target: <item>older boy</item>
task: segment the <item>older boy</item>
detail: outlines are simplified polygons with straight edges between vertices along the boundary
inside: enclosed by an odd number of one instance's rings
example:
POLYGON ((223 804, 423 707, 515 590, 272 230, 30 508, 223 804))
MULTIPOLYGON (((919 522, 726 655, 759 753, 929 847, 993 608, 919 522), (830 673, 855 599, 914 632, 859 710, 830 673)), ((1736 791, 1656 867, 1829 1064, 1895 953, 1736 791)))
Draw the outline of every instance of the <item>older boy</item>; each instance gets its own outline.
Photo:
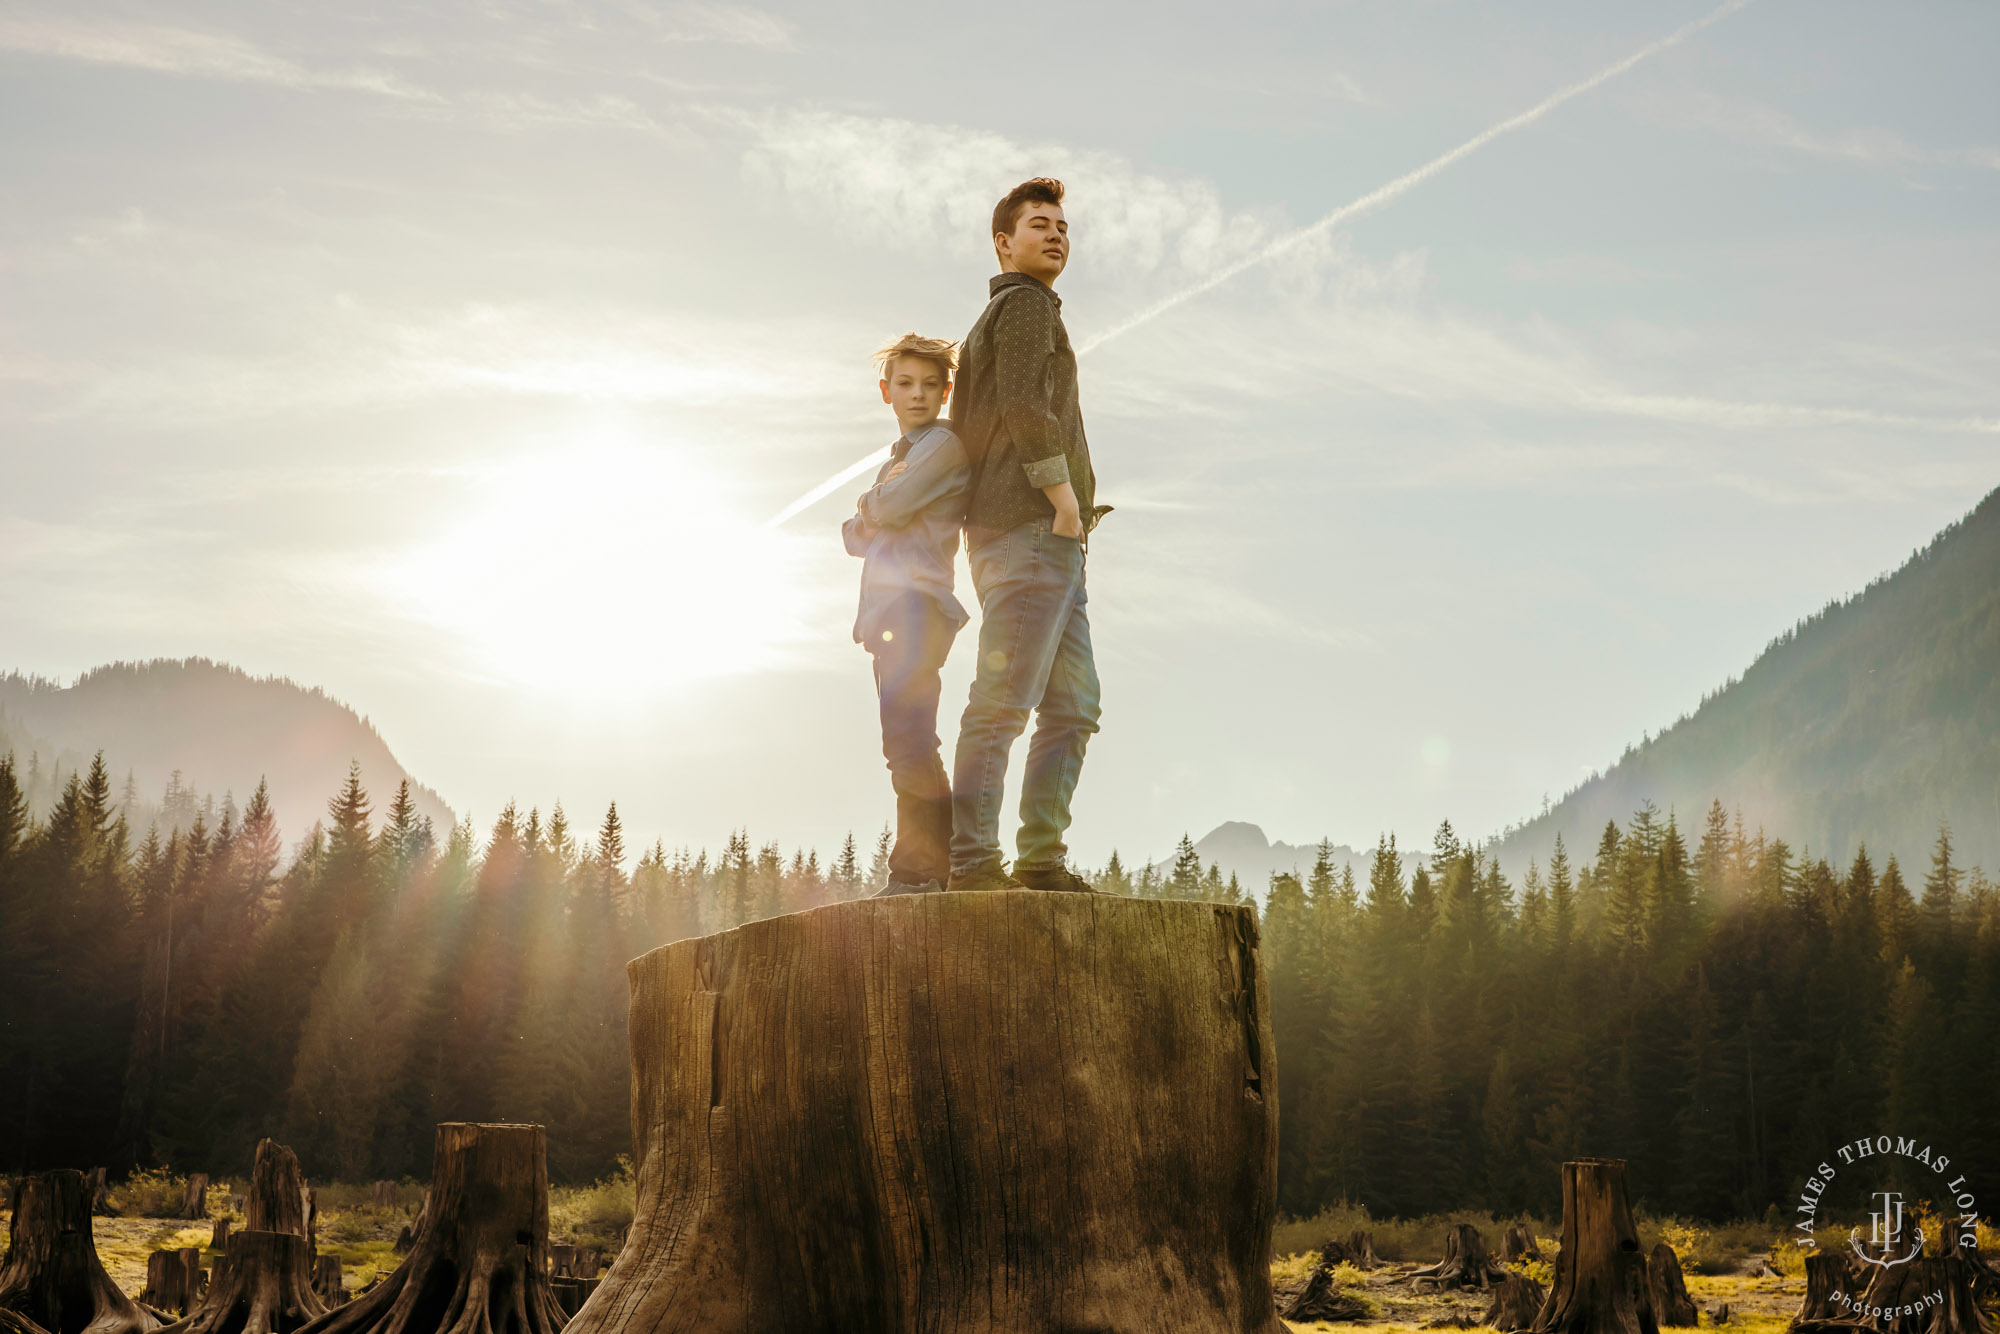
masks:
POLYGON ((842 530, 847 552, 865 558, 854 638, 872 654, 885 753, 897 801, 897 825, 884 895, 941 891, 950 871, 951 796, 936 728, 941 689, 939 673, 956 633, 970 618, 953 593, 953 567, 971 474, 960 439, 938 419, 951 390, 954 345, 911 333, 877 353, 882 397, 892 408, 902 432, 872 489, 862 495, 842 530))
POLYGON ((961 345, 954 418, 975 474, 966 521, 968 556, 982 611, 975 679, 959 733, 954 764, 954 818, 949 889, 1030 889, 1089 892, 1090 886, 1067 867, 1064 836, 1088 738, 1099 726, 1099 691, 1085 607, 1084 538, 1108 507, 1094 507, 1094 478, 1079 405, 1076 363, 1052 285, 1066 266, 1069 244, 1061 182, 1041 177, 1013 188, 993 210, 991 234, 1002 273, 989 280, 990 302, 961 345), (1025 727, 1030 709, 1037 715, 1022 782, 1017 858, 1009 875, 998 836, 1008 752, 1025 727))

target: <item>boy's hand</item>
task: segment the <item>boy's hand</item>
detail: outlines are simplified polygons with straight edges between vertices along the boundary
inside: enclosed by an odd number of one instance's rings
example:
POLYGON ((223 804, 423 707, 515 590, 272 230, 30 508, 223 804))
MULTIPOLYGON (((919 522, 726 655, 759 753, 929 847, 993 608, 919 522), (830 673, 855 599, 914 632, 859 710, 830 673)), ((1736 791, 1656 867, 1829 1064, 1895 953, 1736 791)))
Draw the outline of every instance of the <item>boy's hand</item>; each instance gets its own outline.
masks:
POLYGON ((885 482, 901 475, 908 470, 909 464, 907 458, 896 462, 890 469, 884 478, 885 482))
POLYGON ((1078 499, 1071 482, 1065 481, 1042 489, 1055 509, 1051 530, 1055 535, 1081 540, 1083 529, 1078 499))

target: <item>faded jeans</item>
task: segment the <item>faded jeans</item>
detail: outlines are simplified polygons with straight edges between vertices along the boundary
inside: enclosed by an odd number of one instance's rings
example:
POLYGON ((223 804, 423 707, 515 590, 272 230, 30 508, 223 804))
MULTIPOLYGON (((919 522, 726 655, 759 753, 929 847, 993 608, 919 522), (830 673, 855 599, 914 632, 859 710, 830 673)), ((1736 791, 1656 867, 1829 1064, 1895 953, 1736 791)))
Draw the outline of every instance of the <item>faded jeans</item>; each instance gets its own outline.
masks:
POLYGON ((1022 781, 1017 867, 1041 868, 1064 864, 1071 803, 1089 735, 1099 730, 1100 694, 1086 612, 1084 554, 1079 540, 1053 535, 1049 517, 1022 524, 968 552, 981 612, 976 673, 958 735, 953 776, 952 872, 959 875, 1002 861, 999 826, 1009 754, 1033 710, 1036 718, 1022 781))
POLYGON ((897 801, 896 831, 888 862, 889 878, 911 885, 934 879, 942 886, 949 874, 948 849, 952 818, 951 800, 936 727, 941 691, 940 672, 958 628, 930 596, 913 590, 883 608, 868 643, 878 694, 884 751, 897 801))

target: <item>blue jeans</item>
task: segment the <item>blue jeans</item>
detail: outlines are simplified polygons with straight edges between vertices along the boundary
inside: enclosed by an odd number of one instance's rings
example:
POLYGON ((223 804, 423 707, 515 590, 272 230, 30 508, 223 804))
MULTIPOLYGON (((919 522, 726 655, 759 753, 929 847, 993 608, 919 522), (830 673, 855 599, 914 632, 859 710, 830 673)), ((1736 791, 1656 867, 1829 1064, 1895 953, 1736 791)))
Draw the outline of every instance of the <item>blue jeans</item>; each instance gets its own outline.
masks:
POLYGON ((1036 719, 1022 782, 1017 866, 1038 868, 1063 864, 1066 854, 1063 838, 1089 735, 1099 730, 1100 694, 1087 620, 1083 550, 1078 540, 1052 534, 1050 518, 1025 523, 969 552, 972 577, 981 608, 976 674, 958 736, 952 782, 953 820, 950 860, 955 875, 1002 862, 999 825, 1009 754, 1033 709, 1036 719))
POLYGON ((897 802, 896 833, 887 864, 891 879, 915 885, 934 878, 942 885, 949 876, 948 849, 952 819, 951 799, 936 728, 941 691, 940 672, 958 628, 931 596, 911 591, 884 608, 868 644, 878 695, 885 756, 897 802))

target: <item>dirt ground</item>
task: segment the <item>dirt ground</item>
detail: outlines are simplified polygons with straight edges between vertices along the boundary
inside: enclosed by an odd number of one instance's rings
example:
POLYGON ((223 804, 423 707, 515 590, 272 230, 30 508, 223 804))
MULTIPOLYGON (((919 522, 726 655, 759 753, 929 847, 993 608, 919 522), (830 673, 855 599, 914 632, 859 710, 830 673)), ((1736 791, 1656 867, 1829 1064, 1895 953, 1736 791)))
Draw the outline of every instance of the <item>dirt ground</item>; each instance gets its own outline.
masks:
MULTIPOLYGON (((1378 1308, 1375 1320, 1332 1324, 1324 1322, 1286 1322, 1288 1329, 1299 1331, 1350 1331, 1354 1334, 1402 1334, 1438 1328, 1476 1328, 1491 1302, 1488 1294, 1479 1291, 1449 1292, 1412 1292, 1408 1276, 1420 1265, 1391 1263, 1367 1273, 1358 1293, 1378 1308)), ((1710 1327, 1715 1311, 1726 1302, 1730 1310, 1727 1329, 1745 1334, 1777 1334, 1798 1308, 1804 1292, 1803 1279, 1759 1278, 1746 1275, 1686 1275, 1687 1287, 1702 1315, 1702 1327, 1710 1327)), ((1280 1310, 1303 1285, 1303 1279, 1284 1279, 1277 1284, 1280 1310)))

